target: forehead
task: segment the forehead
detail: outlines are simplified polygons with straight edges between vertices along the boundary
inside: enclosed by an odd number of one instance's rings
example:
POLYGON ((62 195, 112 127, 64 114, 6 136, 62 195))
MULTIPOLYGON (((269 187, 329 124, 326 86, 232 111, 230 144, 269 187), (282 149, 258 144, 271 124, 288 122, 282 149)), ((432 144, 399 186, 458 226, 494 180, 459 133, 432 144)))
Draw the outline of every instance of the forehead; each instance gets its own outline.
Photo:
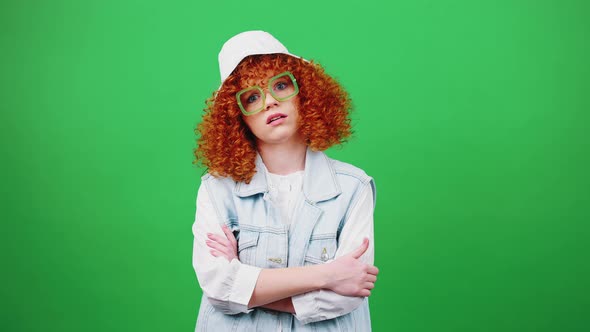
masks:
POLYGON ((240 85, 244 86, 261 85, 266 85, 269 79, 274 76, 274 71, 269 70, 265 71, 253 71, 246 73, 242 76, 240 81, 240 85))
POLYGON ((279 71, 275 70, 259 70, 257 71, 253 71, 243 74, 240 81, 240 85, 246 87, 257 85, 262 86, 266 86, 271 78, 279 74, 279 71))

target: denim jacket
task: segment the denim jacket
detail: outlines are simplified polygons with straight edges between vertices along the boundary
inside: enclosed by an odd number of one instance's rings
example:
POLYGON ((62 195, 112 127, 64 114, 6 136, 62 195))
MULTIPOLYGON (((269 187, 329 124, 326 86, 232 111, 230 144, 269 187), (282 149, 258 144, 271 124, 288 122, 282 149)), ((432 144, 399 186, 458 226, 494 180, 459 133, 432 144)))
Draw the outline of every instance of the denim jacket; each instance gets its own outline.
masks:
MULTIPOLYGON (((249 184, 234 181, 230 178, 216 177, 207 174, 202 179, 202 185, 206 185, 220 221, 224 222, 237 235, 239 260, 242 263, 263 268, 280 268, 321 264, 334 258, 338 245, 339 236, 349 213, 360 193, 366 186, 370 186, 375 197, 374 180, 355 166, 328 158, 323 152, 315 152, 309 149, 306 153, 303 187, 295 206, 295 213, 289 226, 280 221, 280 214, 268 198, 267 170, 258 154, 256 161, 256 172, 249 184)), ((196 331, 276 331, 280 328, 285 331, 370 331, 371 327, 368 303, 366 297, 359 307, 347 314, 335 318, 302 325, 292 314, 257 308, 247 313, 227 314, 228 310, 219 304, 213 305, 203 294, 198 317, 196 331)))

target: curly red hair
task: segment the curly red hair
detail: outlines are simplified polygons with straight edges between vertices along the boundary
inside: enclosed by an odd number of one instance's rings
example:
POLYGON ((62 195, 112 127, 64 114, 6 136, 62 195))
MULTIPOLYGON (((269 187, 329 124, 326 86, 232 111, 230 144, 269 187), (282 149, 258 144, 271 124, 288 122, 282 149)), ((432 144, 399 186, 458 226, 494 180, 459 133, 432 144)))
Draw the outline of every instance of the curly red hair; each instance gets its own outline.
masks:
POLYGON ((296 79, 300 89, 299 100, 300 132, 306 143, 312 150, 323 151, 334 145, 343 143, 351 134, 351 128, 349 114, 351 110, 351 102, 347 93, 339 83, 327 74, 319 64, 284 54, 251 55, 244 59, 216 92, 207 100, 202 121, 195 130, 198 146, 194 151, 195 159, 193 163, 202 163, 213 176, 232 177, 235 181, 249 183, 255 173, 256 140, 244 121, 235 96, 237 92, 247 87, 264 81, 268 78, 285 71, 290 71, 296 79))

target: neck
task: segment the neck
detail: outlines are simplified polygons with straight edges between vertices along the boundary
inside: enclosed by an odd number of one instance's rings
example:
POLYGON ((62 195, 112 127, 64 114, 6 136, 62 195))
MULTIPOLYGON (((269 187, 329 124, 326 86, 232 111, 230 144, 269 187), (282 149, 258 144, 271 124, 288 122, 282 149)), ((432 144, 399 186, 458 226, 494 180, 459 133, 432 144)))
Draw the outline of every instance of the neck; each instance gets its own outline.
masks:
POLYGON ((289 141, 278 144, 270 144, 259 141, 258 144, 258 151, 268 171, 275 174, 286 175, 298 171, 304 170, 305 166, 305 159, 307 146, 299 139, 289 141))

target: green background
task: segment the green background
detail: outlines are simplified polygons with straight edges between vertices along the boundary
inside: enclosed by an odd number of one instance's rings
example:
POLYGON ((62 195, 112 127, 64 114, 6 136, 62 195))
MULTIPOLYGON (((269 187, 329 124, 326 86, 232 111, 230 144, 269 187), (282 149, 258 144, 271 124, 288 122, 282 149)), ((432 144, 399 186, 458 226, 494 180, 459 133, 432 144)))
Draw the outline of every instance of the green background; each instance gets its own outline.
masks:
POLYGON ((379 191, 375 216, 376 265, 382 270, 370 302, 374 331, 586 331, 590 325, 590 149, 589 145, 590 5, 585 1, 508 1, 307 1, 263 2, 193 1, 11 1, 0 4, 1 196, 2 212, 0 330, 5 331, 193 331, 201 293, 191 265, 192 235, 196 194, 203 169, 193 166, 194 128, 200 118, 205 100, 219 85, 217 54, 223 42, 238 32, 259 28, 271 32, 295 54, 318 61, 348 89, 354 101, 354 136, 345 146, 328 151, 329 156, 358 165, 374 177, 379 191))

